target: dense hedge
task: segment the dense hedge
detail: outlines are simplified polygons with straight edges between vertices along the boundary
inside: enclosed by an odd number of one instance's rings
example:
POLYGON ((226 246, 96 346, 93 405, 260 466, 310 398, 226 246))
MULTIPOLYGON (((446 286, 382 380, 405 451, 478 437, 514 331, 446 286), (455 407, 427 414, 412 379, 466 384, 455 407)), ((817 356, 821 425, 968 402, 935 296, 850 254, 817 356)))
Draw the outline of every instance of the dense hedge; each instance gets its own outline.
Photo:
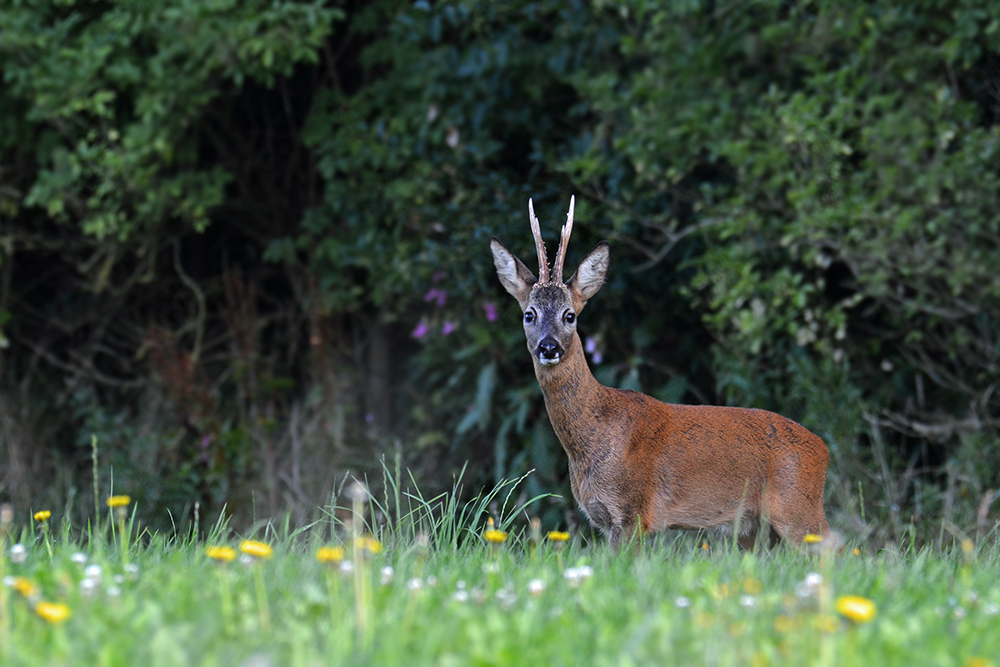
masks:
MULTIPOLYGON (((578 224, 568 264, 604 237, 613 243, 610 281, 582 318, 595 372, 604 383, 641 389, 666 400, 754 405, 782 411, 823 435, 834 453, 827 498, 840 528, 895 537, 924 518, 967 529, 987 524, 1000 475, 991 463, 1000 449, 1000 280, 1000 9, 987 2, 614 3, 556 2, 248 2, 92 3, 65 1, 12 3, 0 11, 0 262, 0 408, 4 496, 33 504, 46 487, 53 503, 89 488, 91 434, 97 434, 105 484, 133 487, 152 514, 184 516, 195 501, 217 513, 224 502, 242 518, 288 509, 302 522, 349 471, 371 469, 381 453, 395 454, 430 486, 446 486, 468 461, 467 483, 517 476, 535 468, 524 492, 564 491, 565 463, 547 423, 512 303, 494 277, 486 241, 495 234, 532 265, 525 202, 532 196, 549 239, 575 192, 578 224)), ((548 522, 573 520, 563 501, 552 499, 548 522)))

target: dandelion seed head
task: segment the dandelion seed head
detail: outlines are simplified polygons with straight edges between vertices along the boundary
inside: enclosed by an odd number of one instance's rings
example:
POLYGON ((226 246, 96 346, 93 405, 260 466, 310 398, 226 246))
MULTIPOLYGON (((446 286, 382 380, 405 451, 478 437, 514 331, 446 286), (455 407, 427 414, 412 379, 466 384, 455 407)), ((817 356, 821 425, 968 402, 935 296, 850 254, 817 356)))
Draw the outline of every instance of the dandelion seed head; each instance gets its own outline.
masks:
POLYGON ((544 581, 539 579, 534 579, 528 582, 528 589, 531 595, 538 597, 545 591, 546 585, 544 581))
POLYGON ((804 580, 805 584, 811 588, 816 588, 820 586, 823 582, 823 578, 821 574, 813 572, 807 574, 804 580))
POLYGON ((16 543, 10 547, 9 553, 11 561, 15 563, 24 563, 28 556, 28 551, 24 544, 16 543))
POLYGON ((674 603, 677 608, 687 608, 691 606, 692 602, 688 597, 684 596, 680 596, 675 599, 674 603))
POLYGON ((94 579, 100 581, 102 574, 102 567, 98 564, 91 564, 86 567, 84 571, 84 575, 88 578, 94 579))
POLYGON ((743 595, 740 599, 740 605, 746 608, 751 608, 756 606, 756 598, 751 595, 743 595))
POLYGON ((87 557, 85 553, 79 552, 74 552, 70 557, 71 561, 78 564, 85 564, 87 561, 87 557))
POLYGON ((381 584, 386 585, 390 584, 394 579, 394 570, 392 566, 386 566, 381 569, 381 584))
POLYGON ((354 565, 352 561, 348 559, 341 561, 339 566, 339 570, 343 575, 348 576, 352 574, 354 570, 354 565))
POLYGON ((412 592, 415 592, 420 590, 424 587, 424 583, 422 579, 418 577, 414 577, 407 581, 407 589, 412 592))
POLYGON ((463 589, 459 589, 452 594, 452 599, 463 604, 469 600, 469 592, 463 589))
POLYGON ((118 574, 113 577, 113 581, 117 584, 123 584, 125 581, 125 576, 121 574, 118 574))
POLYGON ((85 577, 79 582, 80 593, 86 597, 92 597, 96 592, 99 586, 99 581, 93 578, 85 577))

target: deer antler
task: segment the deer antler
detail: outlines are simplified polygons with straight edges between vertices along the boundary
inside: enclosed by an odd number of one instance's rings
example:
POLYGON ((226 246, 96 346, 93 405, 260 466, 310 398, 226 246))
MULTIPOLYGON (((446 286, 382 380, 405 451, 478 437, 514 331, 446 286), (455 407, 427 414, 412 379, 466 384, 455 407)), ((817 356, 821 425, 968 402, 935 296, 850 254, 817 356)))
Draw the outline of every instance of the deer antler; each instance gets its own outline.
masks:
POLYGON ((534 213, 532 200, 529 197, 529 212, 531 228, 535 242, 537 252, 539 269, 539 284, 544 284, 549 282, 549 270, 545 247, 541 235, 539 223, 534 213))
POLYGON ((561 229, 560 242, 553 268, 553 273, 557 282, 562 284, 564 262, 573 225, 575 204, 575 196, 572 196, 566 222, 561 229))

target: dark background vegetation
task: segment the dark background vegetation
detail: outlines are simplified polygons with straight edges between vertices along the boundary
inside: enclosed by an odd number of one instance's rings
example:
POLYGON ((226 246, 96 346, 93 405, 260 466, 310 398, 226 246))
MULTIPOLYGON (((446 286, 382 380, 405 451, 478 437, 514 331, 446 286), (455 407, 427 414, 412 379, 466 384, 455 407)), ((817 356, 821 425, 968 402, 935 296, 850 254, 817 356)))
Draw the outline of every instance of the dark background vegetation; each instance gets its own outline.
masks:
POLYGON ((580 329, 596 346, 591 365, 599 380, 673 401, 757 406, 783 412, 821 435, 832 451, 826 501, 832 525, 850 536, 877 541, 949 539, 994 528, 1000 464, 1000 4, 989 0, 816 2, 411 2, 3 0, 0 23, 0 499, 79 520, 93 506, 91 444, 97 438, 101 487, 131 494, 146 525, 186 530, 197 501, 204 525, 225 509, 238 527, 260 517, 287 515, 297 526, 317 517, 348 473, 380 476, 381 457, 410 469, 425 496, 450 486, 463 469, 466 492, 535 470, 521 487, 524 494, 563 493, 541 504, 547 525, 575 525, 564 456, 551 431, 523 341, 516 305, 495 280, 487 239, 495 234, 534 267, 525 203, 532 196, 551 246, 574 192, 578 219, 568 265, 605 237, 614 249, 609 282, 584 314, 580 329))

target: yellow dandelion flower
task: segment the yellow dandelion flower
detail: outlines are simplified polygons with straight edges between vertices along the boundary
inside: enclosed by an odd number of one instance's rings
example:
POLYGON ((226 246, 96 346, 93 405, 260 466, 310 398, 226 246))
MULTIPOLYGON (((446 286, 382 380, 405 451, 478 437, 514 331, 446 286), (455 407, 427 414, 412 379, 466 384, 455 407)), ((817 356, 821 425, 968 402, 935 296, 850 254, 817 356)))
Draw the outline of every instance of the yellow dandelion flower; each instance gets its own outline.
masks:
POLYGON ((547 536, 550 541, 557 542, 564 542, 568 540, 570 536, 569 532, 552 531, 548 532, 547 536))
POLYGON ((993 663, 987 658, 982 657, 978 656, 971 656, 966 659, 964 663, 964 667, 992 667, 993 663))
POLYGON ((707 542, 703 542, 701 546, 701 550, 704 551, 708 551, 709 549, 709 545, 707 542))
POLYGON ((5 580, 10 588, 24 597, 29 598, 34 596, 38 590, 35 584, 25 577, 15 576, 5 580))
POLYGON ((35 612, 42 618, 50 623, 57 624, 62 622, 69 618, 70 614, 70 610, 67 605, 60 603, 43 602, 38 603, 35 607, 35 612))
POLYGON ((762 589, 762 585, 760 581, 753 577, 748 577, 743 582, 743 588, 746 593, 752 595, 758 595, 762 589))
POLYGON ((503 531, 491 528, 489 528, 483 532, 483 538, 488 542, 492 544, 499 544, 503 542, 507 539, 507 533, 503 531))
POLYGON ((236 557, 236 551, 232 547, 226 546, 210 546, 206 548, 206 555, 211 559, 222 562, 230 562, 236 557))
POLYGON ((780 633, 787 633, 795 631, 800 626, 797 618, 784 615, 779 615, 774 622, 774 629, 780 633))
POLYGON ((855 556, 859 556, 861 552, 860 548, 856 547, 853 549, 853 553, 855 556))
POLYGON ((383 547, 379 541, 373 537, 369 536, 363 536, 356 538, 355 545, 359 550, 366 551, 374 555, 381 553, 383 547))
POLYGON ((320 547, 316 553, 316 559, 320 562, 331 565, 340 563, 343 559, 345 555, 345 550, 341 547, 320 547))
POLYGON ((876 616, 876 607, 872 601, 859 596, 849 595, 838 597, 835 603, 835 608, 838 613, 852 621, 858 623, 868 622, 876 616))
POLYGON ((264 542, 251 540, 245 540, 239 545, 239 550, 243 553, 252 556, 256 558, 265 559, 271 558, 273 552, 271 546, 264 542))
POLYGON ((803 537, 803 542, 807 544, 817 544, 823 541, 823 537, 820 535, 808 533, 803 537))
POLYGON ((108 507, 113 508, 120 508, 128 506, 130 504, 131 500, 130 496, 126 495, 115 495, 109 497, 106 502, 108 507))
POLYGON ((835 616, 828 614, 820 614, 814 618, 814 627, 822 632, 829 633, 835 633, 840 627, 840 623, 835 616))
POLYGON ((51 512, 46 510, 34 512, 33 517, 36 522, 43 523, 48 520, 51 516, 51 512))

